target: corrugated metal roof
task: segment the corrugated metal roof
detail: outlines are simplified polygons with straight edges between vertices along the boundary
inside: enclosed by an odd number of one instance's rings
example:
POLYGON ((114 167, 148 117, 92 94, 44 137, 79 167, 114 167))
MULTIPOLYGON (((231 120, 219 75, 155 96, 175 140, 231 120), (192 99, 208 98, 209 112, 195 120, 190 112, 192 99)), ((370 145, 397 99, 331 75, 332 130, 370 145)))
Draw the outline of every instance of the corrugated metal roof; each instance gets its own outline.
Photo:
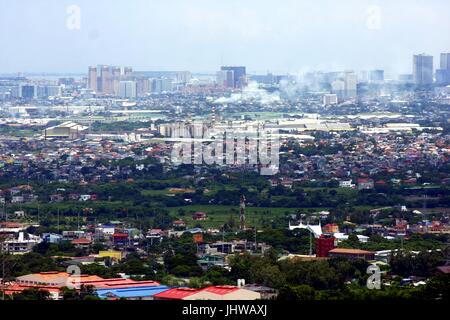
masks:
POLYGON ((107 298, 111 296, 122 298, 131 298, 150 297, 165 291, 169 290, 169 287, 165 286, 148 286, 146 287, 129 288, 123 289, 100 289, 96 291, 100 298, 107 298))

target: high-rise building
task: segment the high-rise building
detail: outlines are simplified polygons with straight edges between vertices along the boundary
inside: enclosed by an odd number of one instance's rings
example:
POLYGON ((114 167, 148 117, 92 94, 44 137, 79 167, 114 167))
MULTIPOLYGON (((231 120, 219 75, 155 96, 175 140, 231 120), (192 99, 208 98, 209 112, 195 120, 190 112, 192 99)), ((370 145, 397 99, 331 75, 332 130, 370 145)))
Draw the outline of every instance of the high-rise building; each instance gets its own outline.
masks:
POLYGON ((37 97, 40 98, 46 98, 51 96, 55 97, 57 96, 61 96, 62 90, 61 91, 61 86, 55 85, 45 85, 43 86, 37 86, 37 97))
POLYGON ((19 90, 19 95, 21 98, 28 99, 35 99, 37 96, 37 88, 35 85, 27 84, 21 84, 19 90))
POLYGON ((345 85, 345 98, 347 99, 351 99, 356 98, 357 94, 357 77, 356 73, 352 72, 346 72, 345 75, 344 79, 345 85))
POLYGON ((170 92, 173 91, 173 84, 172 79, 168 78, 161 78, 157 79, 152 79, 151 84, 151 91, 154 93, 170 92))
POLYGON ((112 86, 111 67, 109 66, 102 66, 101 69, 101 92, 104 94, 111 94, 113 93, 112 86))
POLYGON ((446 85, 450 84, 450 53, 441 53, 440 58, 440 69, 436 69, 436 80, 437 84, 442 85, 446 85))
POLYGON ((187 83, 192 79, 192 75, 191 72, 187 71, 179 71, 181 72, 177 72, 176 76, 176 80, 181 83, 187 83))
POLYGON ((136 78, 137 96, 138 97, 142 97, 146 96, 146 94, 150 92, 150 80, 147 78, 138 78, 137 80, 136 78))
POLYGON ((97 86, 97 67, 92 67, 91 65, 88 70, 88 88, 94 91, 97 91, 98 87, 97 86))
POLYGON ((136 88, 136 82, 134 81, 120 81, 119 92, 119 96, 122 98, 135 99, 137 95, 136 88))
POLYGON ((247 82, 246 67, 244 66, 222 66, 220 71, 233 71, 233 76, 234 80, 233 84, 234 88, 242 88, 246 86, 247 82))
POLYGON ((440 58, 440 69, 449 70, 450 70, 450 53, 441 53, 440 58))
POLYGON ((112 86, 112 92, 114 96, 118 96, 119 94, 119 86, 121 79, 121 68, 116 66, 113 66, 112 69, 112 82, 111 80, 112 86))
POLYGON ((413 77, 415 85, 429 85, 433 83, 433 56, 427 55, 425 54, 413 55, 413 77))
POLYGON ((216 79, 218 86, 226 88, 233 88, 234 86, 234 72, 231 70, 221 70, 216 73, 216 79))

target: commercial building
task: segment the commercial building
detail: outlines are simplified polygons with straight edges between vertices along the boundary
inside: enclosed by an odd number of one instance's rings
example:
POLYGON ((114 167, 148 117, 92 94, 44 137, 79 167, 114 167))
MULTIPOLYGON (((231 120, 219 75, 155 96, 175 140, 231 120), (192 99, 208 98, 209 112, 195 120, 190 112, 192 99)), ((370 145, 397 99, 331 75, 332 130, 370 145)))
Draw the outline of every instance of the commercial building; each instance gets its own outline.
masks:
MULTIPOLYGON (((231 71, 232 73, 232 79, 233 87, 236 88, 242 88, 246 86, 247 82, 246 67, 244 66, 222 66, 220 71, 231 71)), ((227 87, 230 87, 231 82, 230 73, 227 73, 226 78, 227 76, 227 87)))
POLYGON ((437 84, 442 85, 446 85, 450 84, 450 53, 441 53, 440 58, 440 69, 436 69, 436 80, 437 84))
POLYGON ((429 85, 433 83, 433 56, 427 55, 425 54, 413 55, 413 80, 416 85, 429 85))
POLYGON ((25 99, 35 99, 37 96, 37 87, 36 85, 28 84, 21 84, 19 87, 19 97, 25 99))
POLYGON ((353 72, 346 72, 345 75, 344 79, 345 85, 345 98, 348 99, 352 99, 356 98, 357 94, 357 74, 353 72))
POLYGON ((86 133, 89 128, 85 126, 80 125, 74 122, 68 121, 56 126, 50 127, 43 130, 43 134, 45 138, 53 138, 70 139, 70 140, 79 138, 86 133))
POLYGON ((137 97, 137 91, 136 82, 134 81, 120 81, 119 88, 119 95, 121 98, 134 99, 137 97))

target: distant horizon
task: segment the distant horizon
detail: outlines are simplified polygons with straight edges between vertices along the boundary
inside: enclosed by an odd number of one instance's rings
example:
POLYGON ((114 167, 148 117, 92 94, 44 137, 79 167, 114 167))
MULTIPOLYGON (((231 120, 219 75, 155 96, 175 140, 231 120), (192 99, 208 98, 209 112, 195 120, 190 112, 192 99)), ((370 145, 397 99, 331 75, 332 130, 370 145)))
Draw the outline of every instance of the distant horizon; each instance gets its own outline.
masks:
MULTIPOLYGON (((217 70, 197 71, 187 68, 183 68, 173 69, 161 67, 136 68, 131 64, 122 64, 124 65, 114 64, 101 63, 97 64, 90 64, 82 71, 29 71, 2 72, 0 69, 0 76, 69 76, 88 76, 88 68, 91 66, 106 65, 126 67, 131 67, 134 72, 181 72, 185 71, 190 72, 194 75, 207 75, 214 76, 221 66, 226 66, 224 65, 217 65, 217 70)), ((392 73, 385 69, 381 68, 354 69, 350 68, 333 69, 329 70, 324 69, 318 70, 308 70, 301 72, 290 71, 284 72, 274 72, 270 70, 265 71, 249 70, 248 66, 241 64, 228 64, 235 66, 245 66, 247 74, 252 75, 266 75, 270 73, 276 75, 296 75, 305 74, 309 72, 315 73, 322 72, 324 73, 349 71, 357 73, 376 70, 382 70, 390 76, 397 76, 405 74, 412 74, 412 59, 413 55, 425 53, 423 52, 411 55, 411 69, 409 72, 399 73, 392 73)), ((433 71, 439 68, 439 55, 437 60, 435 56, 433 56, 433 71)), ((447 53, 446 51, 441 53, 447 53)))

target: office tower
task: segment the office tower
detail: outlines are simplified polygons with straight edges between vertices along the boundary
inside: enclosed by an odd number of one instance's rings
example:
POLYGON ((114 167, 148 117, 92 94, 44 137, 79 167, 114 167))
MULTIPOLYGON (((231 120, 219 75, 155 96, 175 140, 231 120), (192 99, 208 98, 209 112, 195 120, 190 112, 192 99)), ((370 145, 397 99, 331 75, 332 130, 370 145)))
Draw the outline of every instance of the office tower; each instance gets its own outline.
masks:
POLYGON ((136 82, 134 81, 120 81, 119 96, 122 98, 135 99, 136 97, 136 82))
POLYGON ((216 73, 216 79, 218 86, 226 88, 233 88, 234 86, 234 72, 230 70, 224 71, 221 70, 216 73))
POLYGON ((345 75, 344 79, 345 85, 345 98, 347 99, 351 99, 356 98, 357 92, 357 77, 356 73, 352 72, 346 72, 345 75))
POLYGON ((425 54, 413 55, 413 77, 415 85, 429 85, 433 83, 433 56, 427 55, 425 54))
POLYGON ((338 98, 336 94, 325 94, 323 97, 323 104, 326 105, 333 105, 338 103, 338 98))
POLYGON ((450 53, 441 53, 440 58, 440 69, 449 70, 450 70, 450 53))
POLYGON ((88 72, 88 88, 94 91, 97 91, 97 68, 95 67, 89 67, 88 72))
POLYGON ((21 98, 28 99, 33 99, 37 97, 37 89, 35 85, 25 84, 21 84, 19 88, 19 95, 21 98))
POLYGON ((441 53, 440 58, 440 69, 436 69, 436 80, 437 84, 442 85, 446 85, 450 84, 450 53, 441 53))
POLYGON ((236 88, 241 88, 245 87, 247 83, 246 68, 245 66, 222 66, 220 71, 233 71, 233 87, 236 88))
POLYGON ((372 82, 383 82, 384 80, 384 70, 371 70, 369 74, 369 80, 372 82))

